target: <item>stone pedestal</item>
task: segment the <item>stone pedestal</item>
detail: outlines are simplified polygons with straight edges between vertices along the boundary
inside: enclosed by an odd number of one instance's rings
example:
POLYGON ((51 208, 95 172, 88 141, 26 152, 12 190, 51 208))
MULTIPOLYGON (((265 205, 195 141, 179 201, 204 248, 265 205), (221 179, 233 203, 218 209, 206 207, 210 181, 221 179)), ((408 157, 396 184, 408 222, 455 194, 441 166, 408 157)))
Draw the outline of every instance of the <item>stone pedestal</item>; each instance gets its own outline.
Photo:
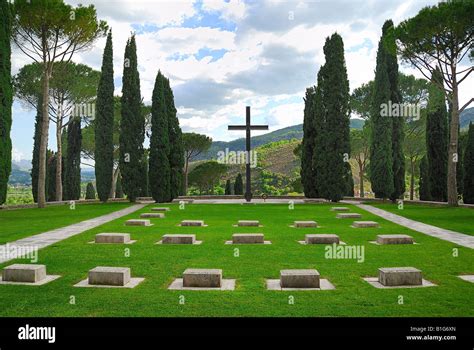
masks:
POLYGON ((100 233, 95 236, 95 243, 120 244, 124 244, 130 242, 130 234, 126 233, 100 233))
POLYGON ((156 213, 142 213, 140 216, 140 218, 164 218, 165 216, 165 214, 164 213, 160 213, 154 212, 156 213))
POLYGON ((131 276, 130 268, 120 267, 102 267, 100 266, 90 270, 88 274, 88 283, 91 285, 99 285, 120 286, 124 286, 130 282, 131 276))
POLYGON ((239 234, 233 234, 232 237, 232 243, 235 244, 263 244, 264 242, 264 234, 259 233, 247 234, 243 234, 237 233, 239 234))
POLYGON ((186 287, 216 288, 221 287, 222 281, 222 269, 186 269, 183 274, 183 286, 186 287))
POLYGON ((320 276, 318 271, 313 269, 297 269, 293 270, 280 270, 280 284, 282 288, 320 288, 320 276))
POLYGON ((260 224, 258 220, 239 220, 238 222, 238 226, 251 227, 258 227, 260 224))
POLYGON ((14 264, 4 268, 2 274, 2 281, 7 282, 17 282, 34 283, 42 281, 46 278, 46 266, 37 264, 14 264))
POLYGON ((331 210, 337 212, 348 212, 350 209, 347 207, 332 207, 331 210))
POLYGON ((132 220, 127 220, 125 223, 126 226, 151 226, 150 220, 144 220, 134 219, 130 219, 132 220))
POLYGON ((377 238, 377 243, 382 245, 389 244, 413 244, 414 242, 413 238, 411 236, 407 235, 399 234, 401 235, 394 234, 396 235, 378 235, 377 238))
POLYGON ((170 208, 168 207, 155 207, 150 209, 152 210, 150 211, 155 212, 163 212, 170 211, 170 208))
POLYGON ((352 225, 353 227, 358 228, 368 228, 379 227, 379 225, 377 222, 371 221, 354 221, 352 225))
POLYGON ((204 221, 202 220, 184 220, 181 222, 181 226, 204 226, 204 221))
POLYGON ((339 244, 340 242, 339 236, 335 234, 309 234, 305 235, 305 243, 308 244, 332 244, 334 243, 339 244))
POLYGON ((379 268, 379 275, 378 279, 380 283, 384 286, 401 286, 422 285, 422 272, 416 268, 410 267, 396 267, 392 268, 379 268))
POLYGON ((162 238, 162 244, 194 244, 196 240, 196 236, 193 234, 165 234, 162 238))
POLYGON ((294 221, 294 227, 298 228, 302 228, 317 227, 317 223, 314 221, 294 221))
POLYGON ((361 218, 362 216, 361 214, 357 213, 338 213, 336 217, 341 219, 348 218, 361 218))

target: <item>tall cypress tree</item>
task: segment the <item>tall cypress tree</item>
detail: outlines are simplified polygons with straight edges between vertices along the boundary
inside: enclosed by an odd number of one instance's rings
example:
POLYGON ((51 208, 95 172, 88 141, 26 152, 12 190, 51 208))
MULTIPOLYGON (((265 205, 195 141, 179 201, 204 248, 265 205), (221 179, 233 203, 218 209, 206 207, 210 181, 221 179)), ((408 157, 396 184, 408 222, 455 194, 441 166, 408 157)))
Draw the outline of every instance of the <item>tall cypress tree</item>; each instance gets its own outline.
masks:
POLYGON ((306 94, 304 100, 305 106, 304 111, 303 134, 302 146, 301 167, 300 174, 305 196, 309 198, 316 198, 317 196, 316 185, 314 179, 313 158, 315 133, 314 126, 314 103, 315 87, 306 88, 306 94))
POLYGON ((236 177, 234 185, 234 194, 237 195, 243 195, 243 183, 242 176, 239 172, 238 175, 236 177))
POLYGON ((467 143, 465 150, 463 162, 464 167, 463 192, 463 199, 464 203, 470 204, 474 204, 474 124, 470 123, 469 127, 467 143))
POLYGON ((35 203, 37 202, 38 188, 39 159, 40 141, 41 136, 42 114, 42 98, 43 97, 39 96, 37 102, 36 114, 35 121, 34 135, 33 142, 32 165, 31 173, 32 185, 32 190, 33 198, 35 203))
POLYGON ((82 138, 81 127, 81 122, 80 118, 75 118, 69 122, 67 133, 67 154, 65 163, 64 182, 64 191, 65 199, 70 200, 76 200, 80 199, 81 191, 81 170, 80 166, 82 138))
POLYGON ((386 50, 384 46, 383 35, 379 42, 378 46, 374 84, 372 96, 373 96, 370 111, 370 117, 369 124, 371 128, 370 158, 369 171, 371 186, 376 198, 390 198, 394 192, 393 158, 392 149, 392 121, 390 116, 382 115, 381 110, 383 106, 387 106, 391 96, 390 82, 387 67, 387 60, 386 50))
POLYGON ((120 158, 119 162, 122 175, 122 184, 124 191, 131 202, 134 202, 140 193, 141 187, 141 178, 143 153, 144 131, 145 120, 141 110, 140 80, 137 66, 136 43, 134 35, 127 42, 124 58, 124 64, 123 81, 121 103, 121 114, 120 135, 119 139, 120 147, 120 158))
POLYGON ((230 195, 232 194, 232 190, 230 180, 228 179, 226 180, 225 191, 225 195, 230 195))
POLYGON ((426 133, 427 162, 429 181, 430 196, 431 200, 440 201, 447 201, 448 141, 448 117, 444 93, 434 82, 442 82, 442 73, 438 70, 434 70, 432 77, 433 83, 430 84, 429 93, 429 98, 427 106, 426 133))
MULTIPOLYGON (((403 150, 404 132, 404 126, 405 120, 403 116, 392 116, 392 168, 394 185, 394 189, 389 198, 393 201, 402 197, 405 191, 405 158, 403 150)), ((386 54, 386 64, 390 88, 390 99, 393 105, 402 103, 402 99, 398 83, 399 75, 397 58, 396 54, 391 53, 385 46, 395 46, 395 39, 387 37, 388 31, 393 27, 393 23, 391 20, 387 20, 384 24, 382 30, 384 41, 384 50, 386 54)))
POLYGON ((419 196, 420 200, 430 201, 431 200, 430 189, 429 187, 430 185, 428 167, 428 162, 426 154, 421 160, 420 163, 420 170, 419 191, 419 196))
POLYGON ((0 205, 6 201, 8 182, 11 171, 11 157, 12 145, 10 135, 12 120, 12 111, 13 91, 11 77, 11 48, 10 44, 11 32, 11 18, 10 5, 7 0, 0 0, 0 90, 0 205))
MULTIPOLYGON (((336 33, 327 39, 324 48, 326 62, 324 66, 324 79, 321 87, 322 93, 324 120, 322 140, 325 152, 324 159, 324 184, 321 188, 320 194, 325 198, 332 201, 339 201, 347 194, 349 181, 350 167, 347 161, 350 154, 349 130, 350 126, 349 91, 349 85, 344 56, 344 48, 342 38, 336 33)), ((315 149, 314 153, 319 153, 320 149, 315 149)))
POLYGON ((179 120, 177 116, 177 111, 175 107, 173 92, 171 88, 169 79, 164 79, 164 95, 166 108, 168 116, 169 141, 170 149, 169 157, 170 167, 170 200, 176 198, 183 193, 183 178, 184 156, 184 147, 182 137, 182 131, 179 124, 179 120))
POLYGON ((102 202, 106 202, 109 196, 112 184, 113 174, 113 154, 114 150, 113 141, 114 109, 114 82, 113 59, 112 32, 109 30, 103 56, 101 76, 98 86, 96 108, 97 112, 94 124, 95 130, 95 169, 97 193, 99 198, 102 202))
POLYGON ((325 79, 326 79, 325 72, 325 65, 321 66, 317 76, 317 84, 314 96, 314 114, 313 118, 314 136, 314 147, 312 159, 313 173, 312 179, 313 179, 315 190, 314 194, 316 198, 324 195, 326 187, 326 182, 329 169, 326 168, 327 162, 326 144, 325 140, 326 134, 325 120, 326 116, 324 103, 325 103, 324 95, 325 79))
POLYGON ((170 179, 171 174, 169 156, 170 151, 169 138, 169 123, 165 100, 165 86, 164 77, 159 70, 156 79, 152 97, 151 122, 150 152, 149 169, 150 184, 152 197, 157 202, 166 202, 171 200, 170 179))

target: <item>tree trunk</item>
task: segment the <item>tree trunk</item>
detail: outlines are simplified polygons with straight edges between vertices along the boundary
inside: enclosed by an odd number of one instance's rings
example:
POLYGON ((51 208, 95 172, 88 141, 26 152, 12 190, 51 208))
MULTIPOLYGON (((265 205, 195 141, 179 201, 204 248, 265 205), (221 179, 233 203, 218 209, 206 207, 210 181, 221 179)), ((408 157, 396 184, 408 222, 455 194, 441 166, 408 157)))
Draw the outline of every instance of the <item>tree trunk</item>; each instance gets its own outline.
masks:
POLYGON ((112 175, 112 182, 110 191, 109 198, 115 198, 116 194, 116 186, 118 177, 120 173, 119 167, 118 164, 112 175))
POLYGON ((61 134, 62 128, 62 117, 61 102, 59 107, 58 105, 57 120, 56 134, 57 150, 56 175, 55 183, 56 193, 56 201, 62 201, 63 197, 62 176, 62 132, 61 134))
POLYGON ((415 166, 415 162, 412 158, 410 161, 411 165, 410 167, 411 171, 410 188, 410 200, 413 200, 414 198, 414 180, 415 166))
POLYGON ((184 178, 184 193, 185 197, 187 195, 188 187, 188 170, 189 160, 187 157, 185 161, 184 178))
POLYGON ((459 117, 459 112, 458 91, 457 82, 455 78, 455 67, 454 70, 452 92, 452 112, 450 124, 450 137, 449 142, 448 165, 448 182, 447 186, 448 194, 448 204, 451 206, 458 206, 457 179, 456 172, 457 164, 454 160, 458 161, 457 157, 458 145, 459 117))
POLYGON ((41 132, 39 153, 38 186, 38 208, 46 208, 46 192, 45 188, 46 182, 46 172, 48 136, 49 126, 49 116, 48 112, 49 102, 49 81, 51 74, 52 66, 45 61, 44 66, 42 86, 42 114, 43 116, 41 126, 41 132))
POLYGON ((360 177, 359 183, 360 181, 359 187, 360 185, 359 191, 360 191, 359 195, 362 199, 363 198, 365 197, 364 184, 364 168, 362 164, 360 162, 359 165, 359 179, 360 177))

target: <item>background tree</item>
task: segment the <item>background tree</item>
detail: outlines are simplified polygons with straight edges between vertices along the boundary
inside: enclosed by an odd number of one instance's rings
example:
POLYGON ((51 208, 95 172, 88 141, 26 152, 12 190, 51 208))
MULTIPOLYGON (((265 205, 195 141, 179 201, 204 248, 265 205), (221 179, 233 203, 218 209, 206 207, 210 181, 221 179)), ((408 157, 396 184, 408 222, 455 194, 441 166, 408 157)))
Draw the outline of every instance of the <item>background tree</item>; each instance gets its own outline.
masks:
POLYGON ((143 153, 143 147, 145 128, 145 120, 141 108, 140 80, 137 66, 136 43, 134 35, 127 41, 124 58, 124 64, 121 105, 120 144, 120 156, 119 161, 123 188, 130 201, 134 202, 140 193, 141 187, 141 177, 143 153))
POLYGON ((394 193, 392 139, 392 121, 390 117, 380 115, 382 105, 387 105, 391 97, 390 82, 387 67, 387 56, 382 37, 379 42, 377 56, 374 86, 372 97, 370 118, 371 136, 369 172, 370 174, 371 186, 376 198, 388 198, 394 193))
POLYGON ((11 49, 10 45, 11 29, 11 15, 9 2, 5 0, 0 0, 0 98, 0 187, 0 205, 6 201, 8 180, 11 172, 11 157, 12 145, 10 135, 12 120, 12 111, 13 94, 11 76, 11 49))
POLYGON ((169 121, 165 100, 165 90, 164 77, 160 70, 156 76, 152 99, 152 116, 150 146, 150 174, 151 192, 153 199, 157 202, 167 202, 171 200, 171 190, 170 186, 171 176, 169 154, 170 156, 169 121))
POLYGON ((431 83, 427 108, 426 131, 426 149, 429 181, 430 185, 429 187, 431 200, 443 202, 447 200, 447 177, 448 155, 448 118, 444 93, 439 87, 439 83, 442 79, 440 70, 435 70, 432 77, 432 81, 437 83, 431 83))
POLYGON ((232 195, 232 191, 230 179, 228 179, 226 180, 225 191, 225 195, 232 195))
POLYGON ((351 154, 357 163, 359 172, 359 196, 363 198, 365 197, 364 182, 366 170, 369 160, 369 131, 368 127, 364 125, 363 130, 353 129, 351 131, 351 154))
POLYGON ((208 161, 197 166, 190 172, 189 176, 190 184, 192 184, 199 188, 200 193, 203 193, 205 191, 209 194, 214 194, 214 186, 218 183, 221 178, 226 172, 228 167, 224 164, 219 163, 216 161, 208 161))
POLYGON ((468 134, 467 143, 464 156, 464 176, 463 183, 464 181, 463 192, 463 199, 464 203, 470 204, 474 204, 474 124, 470 123, 469 128, 468 134))
MULTIPOLYGON (((96 11, 93 5, 87 7, 79 6, 75 8, 66 4, 61 0, 46 0, 40 1, 18 0, 14 4, 13 37, 14 41, 21 51, 32 60, 43 63, 42 88, 42 116, 48 116, 49 97, 49 82, 52 75, 54 64, 58 62, 69 62, 74 53, 88 49, 97 39, 106 34, 107 26, 105 22, 97 20, 96 11)), ((46 153, 48 141, 49 118, 43 118, 41 128, 41 138, 39 155, 38 190, 38 207, 44 207, 46 200, 45 184, 46 178, 46 153)))
POLYGON ((303 134, 303 138, 301 146, 301 171, 300 169, 301 180, 305 196, 309 198, 316 198, 317 196, 315 181, 315 175, 313 165, 314 139, 315 139, 314 118, 314 103, 315 87, 306 88, 306 94, 304 100, 305 106, 304 111, 303 134))
POLYGON ((96 192, 94 186, 90 181, 88 184, 87 182, 85 198, 87 200, 96 199, 96 192))
MULTIPOLYGON (((405 119, 404 116, 392 117, 391 119, 392 123, 392 168, 394 185, 394 189, 389 198, 393 201, 403 197, 405 190, 405 157, 403 152, 404 130, 405 119)), ((387 20, 384 24, 382 30, 385 45, 383 49, 386 54, 386 64, 390 88, 390 99, 392 105, 396 104, 400 105, 403 101, 399 89, 399 74, 396 53, 386 49, 385 46, 395 46, 395 40, 392 36, 388 36, 389 30, 393 29, 393 23, 391 20, 387 20)))
POLYGON ((102 64, 101 75, 97 91, 97 110, 94 123, 95 129, 95 144, 94 151, 96 184, 98 197, 102 202, 106 202, 111 193, 111 188, 113 180, 114 164, 114 142, 113 138, 114 122, 114 82, 113 59, 112 32, 109 31, 103 55, 102 64))
POLYGON ((243 181, 241 173, 238 173, 235 180, 234 187, 234 194, 237 195, 243 195, 243 181))
POLYGON ((121 176, 118 176, 116 183, 115 196, 115 198, 123 198, 124 195, 121 183, 121 176))
MULTIPOLYGON (((459 86, 474 70, 473 64, 465 68, 461 66, 464 57, 472 51, 474 40, 474 30, 472 24, 472 18, 474 18, 474 1, 450 1, 440 3, 434 6, 424 8, 414 17, 400 23, 391 34, 397 39, 397 45, 391 49, 397 50, 403 60, 414 66, 429 80, 438 66, 442 74, 442 82, 439 86, 452 106, 449 133, 448 174, 448 203, 453 206, 458 205, 457 186, 456 164, 458 149, 459 115, 474 99, 473 97, 463 105, 459 107, 459 86)), ((471 63, 474 57, 470 55, 471 63)))
POLYGON ((420 164, 420 170, 419 191, 419 196, 420 200, 429 201, 431 200, 430 191, 429 184, 430 186, 429 178, 427 157, 425 156, 421 159, 420 164))
POLYGON ((38 194, 38 184, 39 162, 39 152, 41 137, 42 110, 42 99, 39 95, 37 103, 37 107, 35 119, 35 126, 34 130, 32 160, 31 178, 32 180, 32 190, 33 198, 35 203, 37 202, 38 194))
POLYGON ((76 117, 69 123, 67 131, 67 146, 65 163, 64 182, 64 194, 66 200, 76 200, 80 199, 81 191, 81 138, 82 140, 81 131, 81 119, 76 117))
POLYGON ((179 120, 177 116, 177 111, 175 106, 173 92, 171 88, 169 79, 165 78, 164 83, 164 95, 168 119, 169 138, 170 146, 169 160, 170 166, 170 200, 177 198, 179 195, 183 194, 184 188, 183 178, 184 156, 184 149, 182 131, 179 124, 179 120))
POLYGON ((410 200, 414 200, 415 188, 415 178, 419 173, 420 160, 426 153, 426 144, 425 133, 426 117, 423 117, 417 120, 411 120, 405 124, 405 130, 404 151, 406 160, 407 160, 410 178, 410 185, 409 196, 410 200))
POLYGON ((202 153, 206 151, 211 147, 212 143, 212 139, 205 135, 194 133, 183 133, 182 137, 184 150, 184 158, 185 162, 184 175, 184 192, 186 195, 188 188, 188 180, 189 162, 202 153))
POLYGON ((355 89, 351 95, 350 103, 351 111, 356 113, 360 117, 366 120, 370 118, 370 107, 371 105, 374 81, 372 80, 367 83, 362 84, 361 86, 355 89))
POLYGON ((326 111, 324 95, 324 91, 326 76, 325 72, 326 64, 320 67, 317 76, 317 85, 315 89, 314 100, 314 115, 313 119, 314 131, 314 148, 312 160, 314 195, 318 197, 322 196, 325 191, 326 185, 325 181, 327 180, 329 171, 326 167, 328 163, 328 159, 326 149, 327 143, 325 139, 326 137, 326 129, 325 125, 326 111))

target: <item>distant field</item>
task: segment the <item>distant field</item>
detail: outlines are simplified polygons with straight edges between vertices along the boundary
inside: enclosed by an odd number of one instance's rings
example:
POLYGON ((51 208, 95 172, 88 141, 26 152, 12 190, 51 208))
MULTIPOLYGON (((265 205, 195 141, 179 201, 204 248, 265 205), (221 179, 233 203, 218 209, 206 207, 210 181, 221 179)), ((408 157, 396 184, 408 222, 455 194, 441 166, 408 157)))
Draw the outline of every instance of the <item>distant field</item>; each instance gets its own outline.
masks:
MULTIPOLYGON (((457 258, 452 253, 455 245, 393 224, 355 207, 351 207, 351 211, 361 213, 364 220, 375 220, 381 224, 381 228, 357 229, 351 227, 352 219, 336 219, 330 204, 298 205, 291 211, 287 205, 272 204, 247 206, 230 204, 216 205, 191 204, 181 211, 174 203, 164 219, 152 219, 153 227, 125 227, 124 221, 150 211, 149 207, 40 250, 39 263, 46 264, 50 274, 62 275, 59 279, 40 287, 7 285, 0 285, 0 316, 159 316, 163 317, 264 316, 271 317, 318 316, 403 316, 474 316, 474 289, 471 283, 461 280, 458 274, 474 274, 474 250, 460 247, 457 258), (167 289, 174 278, 181 277, 184 269, 193 268, 222 268, 224 278, 236 279, 236 291, 171 291, 167 289), (280 269, 302 269, 315 268, 335 286, 336 290, 283 292, 266 290, 265 279, 278 278, 280 269), (424 278, 438 285, 434 287, 403 289, 375 289, 361 278, 367 276, 376 276, 379 267, 413 266, 422 270, 424 278), (134 289, 94 288, 77 288, 72 286, 86 278, 88 271, 97 266, 111 266, 130 267, 134 277, 144 277, 145 281, 134 289), (307 233, 335 233, 349 246, 364 248, 363 262, 348 258, 329 259, 326 255, 326 245, 305 246, 298 243, 307 233), (130 246, 89 244, 99 232, 129 232, 137 242, 130 246), (227 245, 223 243, 236 232, 262 232, 272 245, 227 245), (193 233, 204 242, 200 245, 184 246, 155 244, 165 233, 193 233), (382 234, 411 234, 419 244, 400 246, 381 246, 368 243, 382 234), (257 229, 232 227, 240 219, 259 219, 263 226, 257 229), (316 220, 321 227, 297 229, 289 226, 295 220, 316 220), (183 219, 204 219, 208 227, 180 227, 176 225, 183 219), (69 304, 71 296, 75 297, 76 304, 69 304)), ((1 223, 2 229, 16 224, 16 230, 30 226, 30 222, 44 225, 58 216, 69 218, 65 207, 55 207, 45 211, 18 212, 16 219, 1 223)), ((452 220, 448 215, 444 220, 448 223, 452 220)))
POLYGON ((391 212, 401 216, 428 224, 470 235, 474 235, 474 209, 458 207, 444 207, 410 204, 405 203, 403 210, 398 209, 397 204, 374 204, 368 203, 374 206, 391 212))

